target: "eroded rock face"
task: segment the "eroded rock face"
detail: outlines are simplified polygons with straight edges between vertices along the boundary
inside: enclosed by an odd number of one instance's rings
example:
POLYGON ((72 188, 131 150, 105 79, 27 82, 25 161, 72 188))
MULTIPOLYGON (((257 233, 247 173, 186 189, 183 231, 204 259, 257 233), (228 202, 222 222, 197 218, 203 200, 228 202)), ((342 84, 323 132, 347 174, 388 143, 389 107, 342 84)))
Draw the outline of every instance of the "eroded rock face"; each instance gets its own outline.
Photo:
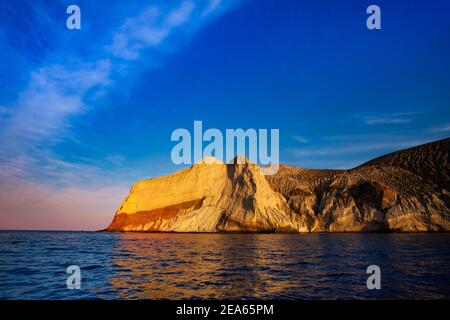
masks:
POLYGON ((310 170, 287 166, 282 166, 276 175, 266 177, 273 189, 283 194, 292 210, 302 216, 307 216, 311 222, 308 226, 310 231, 330 232, 398 231, 403 232, 450 231, 449 176, 448 156, 450 149, 450 138, 380 157, 352 170, 310 170))
POLYGON ((282 195, 273 191, 257 166, 247 162, 243 164, 223 164, 216 160, 196 164, 191 167, 168 176, 137 182, 132 188, 128 197, 124 200, 108 230, 129 231, 217 232, 292 232, 307 231, 306 224, 290 209, 282 195))
POLYGON ((135 184, 117 212, 108 230, 117 231, 213 232, 366 232, 393 231, 406 232, 429 231, 450 231, 449 173, 448 156, 450 149, 450 138, 429 144, 387 155, 350 170, 311 170, 282 165, 275 176, 262 176, 259 167, 246 161, 242 164, 224 164, 214 159, 208 159, 191 167, 168 176, 141 181, 135 184))

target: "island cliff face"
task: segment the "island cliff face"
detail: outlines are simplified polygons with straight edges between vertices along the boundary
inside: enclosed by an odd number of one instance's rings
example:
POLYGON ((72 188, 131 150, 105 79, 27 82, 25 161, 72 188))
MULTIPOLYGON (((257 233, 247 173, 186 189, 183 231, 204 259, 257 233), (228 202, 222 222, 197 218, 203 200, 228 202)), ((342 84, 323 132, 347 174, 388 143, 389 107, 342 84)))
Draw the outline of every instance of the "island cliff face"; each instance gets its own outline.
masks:
POLYGON ((107 231, 217 232, 365 232, 394 231, 405 232, 450 231, 450 170, 448 160, 450 148, 450 138, 380 157, 351 170, 312 170, 283 165, 274 176, 263 176, 257 165, 244 161, 225 164, 213 159, 206 159, 202 162, 168 176, 140 181, 133 185, 128 196, 122 203, 107 231))
POLYGON ((270 231, 288 232, 307 231, 306 224, 302 222, 301 217, 290 209, 282 195, 274 191, 261 173, 258 166, 250 163, 245 159, 243 164, 224 164, 215 159, 205 159, 205 161, 196 164, 191 167, 168 176, 141 181, 133 185, 129 194, 118 210, 108 230, 133 231, 164 231, 187 232, 247 232, 270 231))

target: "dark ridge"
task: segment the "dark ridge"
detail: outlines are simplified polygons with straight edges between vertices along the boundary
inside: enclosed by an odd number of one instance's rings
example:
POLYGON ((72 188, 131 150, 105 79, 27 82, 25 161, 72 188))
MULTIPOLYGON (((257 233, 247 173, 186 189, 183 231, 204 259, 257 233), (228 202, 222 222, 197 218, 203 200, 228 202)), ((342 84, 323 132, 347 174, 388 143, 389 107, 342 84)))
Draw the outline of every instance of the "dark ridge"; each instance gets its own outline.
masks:
POLYGON ((390 166, 399 167, 417 175, 423 179, 431 182, 442 189, 450 190, 450 166, 449 162, 450 144, 450 138, 444 139, 403 150, 395 152, 376 158, 365 163, 358 167, 357 168, 372 166, 390 166))

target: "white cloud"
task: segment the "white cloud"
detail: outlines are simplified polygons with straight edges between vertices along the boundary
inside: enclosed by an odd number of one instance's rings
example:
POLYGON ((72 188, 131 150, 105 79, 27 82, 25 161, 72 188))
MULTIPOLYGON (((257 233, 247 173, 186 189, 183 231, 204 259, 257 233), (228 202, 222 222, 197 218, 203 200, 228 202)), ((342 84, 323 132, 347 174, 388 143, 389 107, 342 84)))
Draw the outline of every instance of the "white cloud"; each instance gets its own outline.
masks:
POLYGON ((303 167, 326 169, 326 168, 333 169, 350 168, 361 164, 378 156, 430 142, 436 140, 433 136, 424 137, 423 134, 415 136, 405 135, 401 135, 393 133, 384 133, 382 134, 347 134, 332 136, 326 136, 318 139, 318 144, 304 146, 286 149, 286 155, 289 162, 290 163, 303 167))
POLYGON ((7 108, 0 106, 0 116, 3 116, 1 115, 5 116, 11 113, 11 110, 8 108, 7 108))
MULTIPOLYGON (((196 13, 197 7, 192 1, 185 1, 168 9, 157 6, 147 7, 139 13, 124 19, 115 34, 111 34, 111 43, 99 44, 105 50, 94 55, 88 61, 72 59, 64 65, 51 59, 30 73, 30 81, 13 104, 0 107, 0 221, 1 227, 9 226, 21 228, 10 221, 15 215, 23 216, 23 228, 33 227, 44 228, 61 228, 68 220, 73 229, 93 229, 103 227, 112 217, 111 215, 128 188, 115 183, 118 179, 102 168, 103 164, 120 166, 124 160, 120 155, 108 155, 101 159, 72 162, 53 152, 53 146, 65 138, 75 140, 70 129, 75 116, 88 111, 92 107, 90 103, 101 97, 114 85, 115 80, 127 75, 127 67, 143 55, 143 50, 152 48, 156 50, 178 30, 182 31, 181 35, 188 35, 210 21, 201 15, 205 6, 205 1, 196 13), (103 217, 101 222, 89 223, 97 214, 103 217)), ((212 11, 219 12, 219 2, 213 1, 207 3, 212 11)), ((231 8, 232 0, 226 7, 220 6, 221 13, 231 8)), ((175 49, 180 47, 175 40, 170 46, 175 49)), ((58 52, 53 52, 52 57, 58 56, 58 52)), ((134 174, 125 174, 121 171, 122 176, 129 176, 134 174)), ((134 169, 126 168, 128 173, 134 169)), ((60 55, 66 57, 63 50, 60 55)))
POLYGON ((195 8, 195 4, 189 1, 184 1, 177 7, 171 10, 167 13, 163 13, 159 7, 151 7, 145 10, 136 16, 126 19, 125 23, 120 27, 118 32, 114 36, 112 44, 108 48, 114 56, 127 60, 133 60, 138 59, 142 50, 147 48, 159 46, 175 29, 187 23, 192 15, 195 8))
POLYGON ((420 139, 416 140, 408 140, 388 142, 361 142, 357 144, 340 146, 332 147, 319 147, 303 149, 291 149, 294 155, 299 157, 308 156, 331 156, 353 154, 357 154, 363 152, 383 150, 388 149, 397 150, 414 146, 429 142, 428 140, 423 140, 420 139))
POLYGON ((392 117, 393 118, 385 117, 379 117, 373 116, 375 117, 369 117, 365 119, 365 123, 368 125, 372 125, 389 124, 404 124, 411 123, 412 120, 408 118, 392 117))
MULTIPOLYGON (((201 26, 203 18, 194 15, 196 5, 191 1, 184 1, 164 10, 158 6, 153 6, 146 8, 136 15, 125 18, 117 33, 113 37, 112 43, 109 47, 110 51, 102 52, 97 55, 102 57, 92 61, 70 61, 65 65, 57 63, 48 63, 31 72, 29 85, 19 95, 16 103, 7 107, 2 106, 0 110, 0 159, 7 159, 8 165, 13 166, 20 171, 26 170, 17 166, 26 160, 34 163, 51 161, 49 156, 52 152, 41 150, 43 141, 48 147, 71 136, 70 127, 74 116, 89 110, 88 97, 90 102, 101 97, 110 88, 112 83, 113 71, 123 76, 127 65, 140 56, 140 52, 144 49, 161 45, 162 41, 171 35, 175 29, 182 26, 192 25, 201 26), (116 61, 117 56, 125 61, 116 61)), ((218 5, 207 3, 217 9, 218 5)))
POLYGON ((122 165, 126 158, 120 155, 112 154, 111 155, 107 155, 105 158, 105 160, 117 166, 122 165))
MULTIPOLYGON (((89 105, 85 100, 100 98, 111 87, 113 74, 121 76, 126 75, 127 65, 140 56, 142 50, 152 47, 156 48, 178 28, 185 26, 191 32, 205 23, 206 19, 195 13, 196 5, 191 1, 182 1, 168 9, 157 6, 149 6, 134 16, 125 18, 117 33, 113 34, 111 44, 107 46, 108 50, 97 54, 98 58, 91 61, 68 61, 66 65, 55 63, 48 63, 31 72, 29 84, 18 97, 17 102, 10 106, 0 108, 0 156, 18 156, 28 148, 35 147, 44 141, 53 144, 71 134, 66 129, 70 128, 73 116, 89 110, 89 105), (114 58, 121 58, 126 61, 118 61, 114 58)), ((218 12, 219 2, 202 2, 199 10, 210 7, 218 12)), ((222 8, 223 12, 231 7, 231 2, 226 8, 222 8)))
POLYGON ((172 28, 180 26, 186 23, 189 19, 195 7, 194 3, 189 1, 184 1, 179 7, 175 9, 170 12, 165 20, 165 26, 169 28, 172 28))
POLYGON ((420 112, 397 112, 399 113, 382 114, 376 115, 378 114, 373 114, 357 115, 352 117, 359 119, 367 125, 372 126, 379 125, 402 124, 407 124, 413 122, 413 117, 422 113, 420 112))
POLYGON ((43 140, 54 140, 61 136, 68 125, 67 118, 72 115, 82 112, 85 107, 83 99, 87 91, 97 86, 104 86, 109 83, 110 65, 108 59, 93 63, 85 64, 86 63, 72 65, 70 69, 61 65, 53 65, 41 68, 32 73, 29 85, 20 95, 16 104, 11 107, 9 117, 2 124, 0 132, 0 156, 5 153, 10 156, 22 152, 27 148, 35 145, 43 140))
POLYGON ((439 126, 434 127, 429 129, 428 130, 429 133, 443 133, 450 132, 450 123, 446 123, 439 126))
POLYGON ((222 0, 210 0, 209 3, 209 4, 204 10, 202 13, 202 16, 206 16, 216 11, 222 3, 222 0))
POLYGON ((308 143, 310 142, 309 139, 308 139, 303 136, 295 135, 297 136, 293 136, 293 139, 298 142, 303 143, 308 143))

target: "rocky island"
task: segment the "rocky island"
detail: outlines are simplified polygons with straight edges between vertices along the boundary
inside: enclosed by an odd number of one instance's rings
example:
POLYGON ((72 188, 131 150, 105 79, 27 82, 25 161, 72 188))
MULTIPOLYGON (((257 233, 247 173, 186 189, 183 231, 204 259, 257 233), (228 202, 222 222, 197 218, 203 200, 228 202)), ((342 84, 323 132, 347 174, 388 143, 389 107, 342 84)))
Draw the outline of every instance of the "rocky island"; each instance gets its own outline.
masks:
POLYGON ((261 174, 258 166, 247 161, 226 164, 214 159, 206 159, 190 167, 167 176, 139 181, 132 186, 129 194, 120 206, 107 230, 112 231, 169 232, 437 232, 450 230, 450 168, 449 164, 450 138, 381 156, 350 170, 318 170, 282 165, 276 175, 266 176, 261 174))

